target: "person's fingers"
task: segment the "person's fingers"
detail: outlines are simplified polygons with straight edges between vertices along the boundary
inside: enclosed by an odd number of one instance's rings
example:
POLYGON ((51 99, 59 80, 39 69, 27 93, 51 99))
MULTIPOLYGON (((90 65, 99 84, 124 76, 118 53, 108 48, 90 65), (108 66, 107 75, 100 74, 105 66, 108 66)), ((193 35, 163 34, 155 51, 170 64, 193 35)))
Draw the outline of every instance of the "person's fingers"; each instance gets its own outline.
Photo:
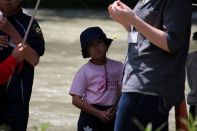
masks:
POLYGON ((110 5, 108 9, 109 11, 110 18, 113 19, 113 20, 118 22, 121 18, 120 19, 120 14, 123 12, 127 12, 125 11, 127 8, 127 6, 123 4, 120 0, 115 1, 113 4, 110 5))
POLYGON ((113 18, 115 14, 115 9, 113 4, 110 8, 109 12, 110 16, 110 18, 113 18))
POLYGON ((8 38, 5 36, 0 36, 0 45, 3 47, 8 47, 8 38))
POLYGON ((23 47, 23 45, 24 44, 20 43, 16 46, 19 48, 23 47))
POLYGON ((24 48, 21 46, 21 48, 20 46, 18 50, 20 51, 23 51, 24 48))
POLYGON ((5 23, 7 22, 7 19, 4 17, 3 16, 2 22, 5 23))
POLYGON ((19 43, 16 47, 17 50, 21 51, 22 45, 20 44, 19 43))
POLYGON ((16 46, 22 46, 22 43, 20 43, 16 46))
POLYGON ((115 10, 114 5, 111 5, 109 9, 109 14, 111 19, 112 17, 112 20, 115 14, 115 10))
POLYGON ((20 42, 17 46, 18 50, 20 51, 24 51, 26 49, 26 45, 21 43, 20 42))
POLYGON ((109 15, 111 16, 112 12, 112 5, 109 5, 108 10, 109 15))
POLYGON ((114 8, 115 6, 115 10, 118 10, 116 9, 120 10, 128 8, 128 6, 124 4, 124 3, 119 0, 115 1, 117 2, 114 2, 115 4, 114 8))
POLYGON ((105 121, 109 121, 111 119, 107 116, 103 117, 105 118, 105 121))
POLYGON ((118 5, 119 6, 114 6, 114 11, 120 11, 124 9, 122 7, 118 5))
POLYGON ((7 20, 6 19, 4 16, 0 22, 1 26, 5 24, 7 20))
POLYGON ((8 47, 8 43, 4 41, 1 41, 0 39, 0 46, 4 47, 8 47))
POLYGON ((105 114, 105 118, 108 122, 110 119, 108 115, 108 112, 106 110, 105 114))
POLYGON ((25 47, 24 46, 20 46, 19 49, 19 51, 24 51, 25 49, 25 47))
POLYGON ((111 3, 108 7, 108 11, 110 11, 112 7, 112 5, 111 3))
POLYGON ((114 8, 115 12, 114 10, 115 15, 120 15, 120 14, 122 10, 120 7, 116 6, 114 8))
POLYGON ((7 48, 9 46, 6 44, 1 44, 2 47, 7 48))
POLYGON ((108 10, 113 11, 114 6, 117 6, 117 2, 115 0, 115 2, 111 4, 108 6, 108 10))

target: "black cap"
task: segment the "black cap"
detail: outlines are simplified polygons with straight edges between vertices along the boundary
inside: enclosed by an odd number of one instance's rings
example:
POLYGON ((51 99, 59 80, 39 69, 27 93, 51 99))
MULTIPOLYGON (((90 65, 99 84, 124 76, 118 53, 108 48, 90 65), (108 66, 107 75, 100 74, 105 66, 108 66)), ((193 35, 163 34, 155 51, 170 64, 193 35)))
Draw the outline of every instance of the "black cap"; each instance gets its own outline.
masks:
POLYGON ((113 40, 109 38, 107 38, 105 33, 104 33, 100 27, 90 27, 86 29, 81 33, 80 38, 81 46, 82 50, 81 48, 83 58, 87 58, 89 57, 88 50, 87 50, 89 46, 89 43, 94 40, 98 38, 100 38, 104 39, 106 44, 109 46, 110 46, 110 45, 113 40))

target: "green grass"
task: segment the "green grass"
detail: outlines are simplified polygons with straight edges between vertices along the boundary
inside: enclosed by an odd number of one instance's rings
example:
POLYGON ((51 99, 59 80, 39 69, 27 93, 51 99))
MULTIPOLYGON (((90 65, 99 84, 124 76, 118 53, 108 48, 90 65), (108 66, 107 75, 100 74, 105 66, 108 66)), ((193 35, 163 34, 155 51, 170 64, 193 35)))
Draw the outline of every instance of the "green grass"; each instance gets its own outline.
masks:
POLYGON ((42 124, 38 126, 34 126, 34 130, 37 131, 45 131, 49 128, 50 124, 49 123, 46 123, 42 124))
POLYGON ((189 115, 189 120, 182 119, 181 122, 186 125, 186 126, 188 130, 189 131, 197 131, 197 117, 194 118, 190 113, 189 115))

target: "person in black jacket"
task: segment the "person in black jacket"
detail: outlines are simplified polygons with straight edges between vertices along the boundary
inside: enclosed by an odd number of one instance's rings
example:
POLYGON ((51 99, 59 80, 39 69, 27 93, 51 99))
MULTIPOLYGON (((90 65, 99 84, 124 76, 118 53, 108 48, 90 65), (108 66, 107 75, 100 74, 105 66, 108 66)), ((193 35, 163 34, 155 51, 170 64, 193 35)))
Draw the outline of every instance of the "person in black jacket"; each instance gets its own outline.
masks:
MULTIPOLYGON (((29 33, 26 42, 26 53, 24 61, 19 64, 15 69, 13 75, 7 83, 0 86, 0 125, 4 124, 5 125, 9 126, 11 131, 25 131, 27 127, 28 118, 29 114, 29 103, 31 95, 34 76, 34 67, 39 63, 39 59, 44 53, 45 49, 44 45, 44 40, 42 32, 36 20, 34 19, 29 33)), ((0 61, 5 60, 16 46, 16 45, 22 41, 31 17, 23 13, 21 5, 22 0, 0 0, 0 8, 3 13, 3 18, 0 22, 0 34, 4 34, 8 37, 6 39, 1 37, 0 38, 0 44, 3 48, 0 52, 0 61)))

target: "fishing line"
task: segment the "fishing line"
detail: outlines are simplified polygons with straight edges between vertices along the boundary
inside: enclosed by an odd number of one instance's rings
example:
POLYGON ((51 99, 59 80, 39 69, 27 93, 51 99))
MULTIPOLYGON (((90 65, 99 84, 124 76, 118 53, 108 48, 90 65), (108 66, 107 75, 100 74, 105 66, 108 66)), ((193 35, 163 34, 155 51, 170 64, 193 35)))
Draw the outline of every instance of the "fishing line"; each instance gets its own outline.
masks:
MULTIPOLYGON (((83 0, 80 0, 80 3, 87 9, 94 14, 95 10, 94 10, 89 7, 88 6, 83 0)), ((110 18, 106 10, 104 14, 104 15, 106 18, 110 18)))

